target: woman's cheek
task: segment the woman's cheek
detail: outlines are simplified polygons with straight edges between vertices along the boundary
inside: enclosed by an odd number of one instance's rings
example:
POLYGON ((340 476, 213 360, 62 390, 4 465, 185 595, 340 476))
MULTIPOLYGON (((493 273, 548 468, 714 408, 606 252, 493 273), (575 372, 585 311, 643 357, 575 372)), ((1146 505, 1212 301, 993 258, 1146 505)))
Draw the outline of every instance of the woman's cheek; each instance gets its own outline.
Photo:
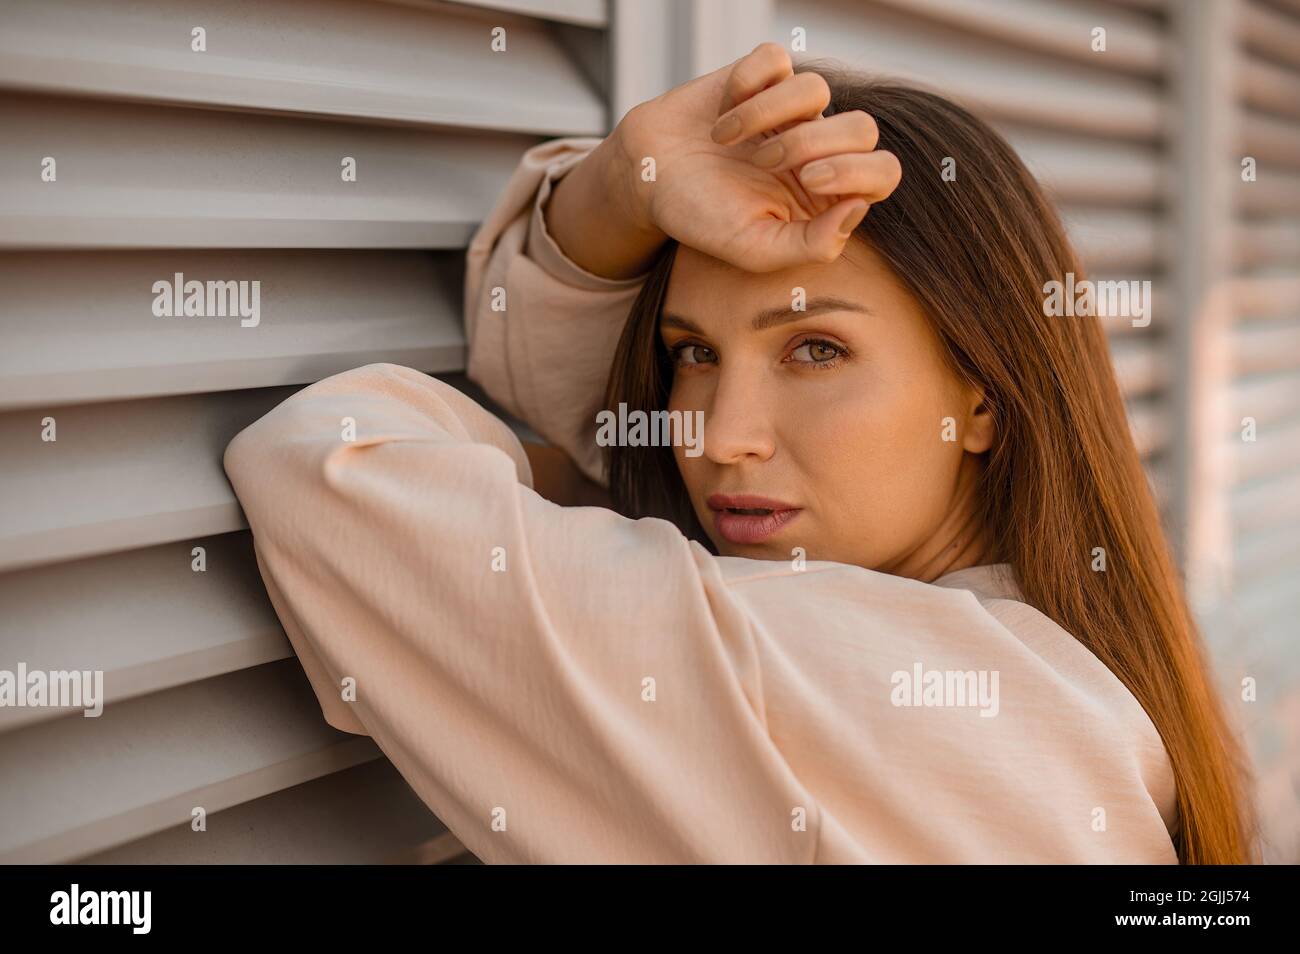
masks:
POLYGON ((885 564, 912 548, 939 515, 952 483, 944 477, 949 468, 940 449, 939 420, 930 421, 931 412, 908 401, 882 400, 847 408, 833 408, 821 416, 818 427, 805 431, 802 438, 822 450, 818 494, 830 514, 843 517, 832 521, 840 549, 855 548, 855 559, 847 560, 869 566, 885 564))
POLYGON ((681 410, 682 414, 704 409, 707 394, 704 381, 698 379, 692 380, 690 374, 676 376, 665 404, 665 408, 669 412, 681 410))
POLYGON ((928 535, 949 510, 962 447, 956 436, 955 419, 936 403, 917 409, 901 421, 895 433, 895 449, 896 507, 907 517, 906 536, 928 535))
POLYGON ((898 533, 900 495, 908 494, 908 462, 899 458, 904 451, 900 445, 898 433, 888 420, 880 420, 871 412, 863 411, 851 422, 840 422, 833 432, 819 438, 824 464, 821 470, 825 484, 817 495, 830 505, 830 511, 848 518, 834 521, 838 533, 851 534, 858 545, 870 547, 868 558, 892 549, 898 533))
POLYGON ((672 451, 683 483, 693 502, 699 497, 698 492, 705 477, 705 463, 706 459, 703 455, 697 456, 690 456, 686 454, 686 448, 679 444, 674 444, 672 451))

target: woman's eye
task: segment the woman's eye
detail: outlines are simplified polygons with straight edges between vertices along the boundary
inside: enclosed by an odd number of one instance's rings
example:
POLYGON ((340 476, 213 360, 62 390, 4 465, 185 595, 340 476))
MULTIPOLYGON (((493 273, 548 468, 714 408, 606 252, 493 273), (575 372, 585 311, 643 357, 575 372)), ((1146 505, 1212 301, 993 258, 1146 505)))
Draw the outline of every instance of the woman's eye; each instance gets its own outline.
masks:
POLYGON ((827 364, 846 353, 843 348, 823 339, 808 339, 800 344, 791 354, 792 359, 812 364, 827 364))
POLYGON ((685 365, 709 363, 714 363, 717 359, 716 354, 710 349, 699 344, 687 343, 673 349, 672 353, 676 363, 685 365))

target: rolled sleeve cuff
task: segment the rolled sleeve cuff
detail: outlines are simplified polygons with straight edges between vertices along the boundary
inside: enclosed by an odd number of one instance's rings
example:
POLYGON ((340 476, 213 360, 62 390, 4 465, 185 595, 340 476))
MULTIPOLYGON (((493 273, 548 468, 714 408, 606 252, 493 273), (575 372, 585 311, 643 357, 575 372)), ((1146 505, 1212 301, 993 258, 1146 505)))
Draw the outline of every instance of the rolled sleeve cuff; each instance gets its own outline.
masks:
POLYGON ((548 165, 537 191, 529 224, 525 249, 526 255, 550 276, 571 286, 592 291, 616 291, 634 287, 644 282, 648 272, 626 279, 611 279, 596 275, 582 268, 564 253, 546 227, 544 209, 556 182, 586 156, 588 150, 580 153, 568 152, 548 165))

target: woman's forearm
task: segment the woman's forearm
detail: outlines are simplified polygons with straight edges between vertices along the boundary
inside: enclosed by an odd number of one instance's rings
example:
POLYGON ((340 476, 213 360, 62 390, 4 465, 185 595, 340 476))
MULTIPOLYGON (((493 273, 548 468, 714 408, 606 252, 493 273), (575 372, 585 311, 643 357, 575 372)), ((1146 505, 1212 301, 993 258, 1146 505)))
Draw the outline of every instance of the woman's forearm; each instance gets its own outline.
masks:
POLYGON ((631 116, 576 166, 559 179, 544 209, 546 227, 562 251, 574 262, 591 273, 610 279, 623 279, 635 277, 647 271, 666 239, 666 235, 651 223, 648 211, 648 183, 641 180, 641 163, 627 143, 626 126, 631 116))

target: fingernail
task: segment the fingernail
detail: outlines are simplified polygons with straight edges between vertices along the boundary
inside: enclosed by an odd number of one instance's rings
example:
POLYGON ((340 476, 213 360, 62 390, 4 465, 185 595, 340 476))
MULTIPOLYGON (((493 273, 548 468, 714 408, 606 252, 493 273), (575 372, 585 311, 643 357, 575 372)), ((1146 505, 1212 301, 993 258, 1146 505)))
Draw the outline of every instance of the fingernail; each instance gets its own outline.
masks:
POLYGON ((864 202, 860 202, 854 204, 843 220, 839 228, 839 234, 844 237, 851 235, 853 231, 865 216, 868 210, 868 204, 864 202))
POLYGON ((784 147, 780 139, 773 139, 756 150, 751 157, 751 162, 755 165, 761 167, 769 167, 777 165, 784 156, 784 147))
POLYGON ((721 118, 716 122, 711 131, 711 137, 716 143, 725 144, 738 135, 741 130, 741 121, 738 116, 732 115, 721 118))
POLYGON ((802 184, 809 186, 814 186, 829 182, 835 175, 834 169, 829 163, 817 162, 804 167, 798 176, 802 184))

